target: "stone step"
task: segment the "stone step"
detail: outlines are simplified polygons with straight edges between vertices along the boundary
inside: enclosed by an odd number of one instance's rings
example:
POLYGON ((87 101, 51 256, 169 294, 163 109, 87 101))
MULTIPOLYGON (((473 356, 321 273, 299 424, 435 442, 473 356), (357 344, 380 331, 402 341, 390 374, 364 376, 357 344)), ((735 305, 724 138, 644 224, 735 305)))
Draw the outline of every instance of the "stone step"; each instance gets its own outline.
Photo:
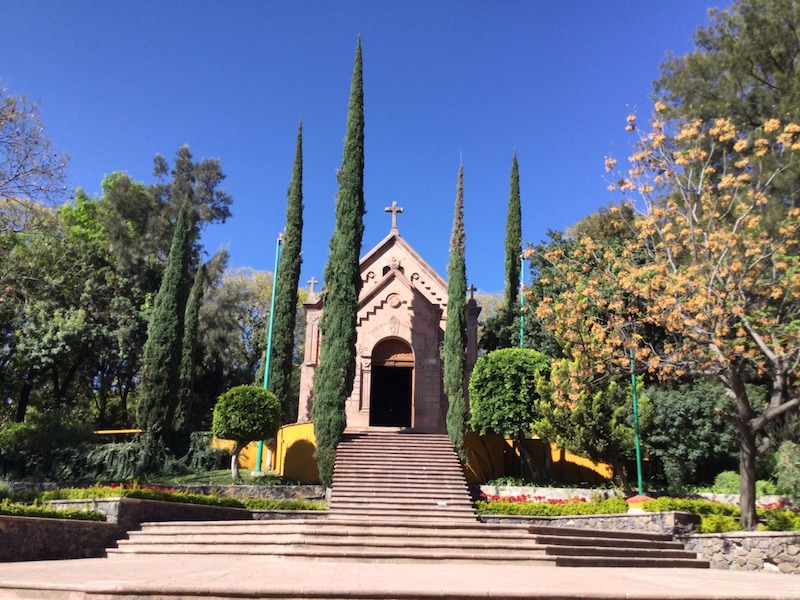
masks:
POLYGON ((511 525, 525 527, 531 533, 544 536, 548 535, 559 537, 566 535, 573 537, 606 538, 618 538, 627 540, 631 539, 655 541, 675 543, 671 535, 660 533, 628 530, 594 529, 589 529, 573 527, 546 526, 541 525, 494 524, 494 525, 511 526, 511 525))
MULTIPOLYGON (((282 547, 261 546, 257 548, 247 548, 240 545, 222 546, 211 545, 207 547, 195 545, 164 544, 138 549, 134 553, 144 555, 163 555, 186 554, 209 555, 249 555, 280 556, 284 558, 296 558, 326 560, 370 562, 391 562, 395 563, 412 562, 468 563, 483 564, 490 562, 522 563, 540 566, 555 566, 558 558, 547 556, 544 552, 526 553, 493 552, 484 550, 468 551, 454 548, 452 552, 444 552, 440 549, 365 548, 347 549, 299 548, 289 551, 282 547)), ((131 550, 121 549, 109 549, 109 556, 131 554, 131 550)))
POLYGON ((641 568, 689 568, 706 569, 710 568, 709 562, 697 559, 670 559, 626 557, 616 557, 595 556, 591 557, 555 557, 556 566, 567 567, 618 567, 641 568))
POLYGON ((363 490, 331 491, 331 502, 344 500, 375 503, 379 504, 387 502, 406 504, 411 504, 415 503, 426 504, 441 502, 454 503, 472 506, 471 500, 463 494, 449 492, 433 489, 421 491, 419 495, 392 491, 388 490, 384 493, 380 491, 373 494, 365 494, 363 490))
POLYGON ((499 561, 538 562, 562 566, 589 566, 708 567, 708 562, 699 561, 681 548, 663 549, 664 539, 634 539, 622 537, 619 532, 608 532, 565 529, 565 534, 558 544, 543 543, 549 536, 531 534, 531 526, 481 523, 428 525, 421 527, 409 521, 310 521, 244 521, 163 523, 143 524, 142 532, 131 532, 129 540, 120 540, 119 549, 108 551, 112 554, 163 554, 278 555, 290 558, 304 558, 396 562, 412 562, 422 560, 437 562, 453 561, 483 563, 499 561))
POLYGON ((466 489, 466 481, 463 475, 454 473, 439 473, 421 472, 416 470, 403 472, 390 472, 386 470, 359 470, 355 467, 349 466, 334 473, 334 485, 338 483, 348 483, 368 487, 370 482, 381 481, 398 482, 396 483, 409 482, 432 485, 443 484, 456 484, 463 485, 466 489))
MULTIPOLYGON (((210 535, 206 532, 199 532, 177 535, 159 534, 147 532, 132 532, 128 540, 120 540, 119 548, 159 545, 170 543, 182 545, 246 546, 251 549, 262 545, 296 547, 343 547, 426 548, 461 549, 466 551, 472 549, 489 549, 513 551, 523 549, 541 551, 546 547, 531 539, 522 539, 498 537, 453 538, 427 537, 423 535, 399 537, 389 536, 378 538, 367 535, 327 535, 323 533, 298 532, 291 534, 262 535, 258 534, 228 534, 210 535)), ((576 548, 575 552, 570 552, 568 547, 564 547, 563 552, 561 548, 547 549, 552 555, 586 555, 585 548, 576 548)), ((630 549, 608 549, 609 552, 615 551, 617 555, 625 555, 630 549)), ((684 552, 680 557, 684 557, 689 554, 684 552)))
POLYGON ((593 557, 598 555, 598 548, 602 548, 602 556, 607 557, 661 558, 674 559, 687 559, 696 560, 698 554, 681 549, 644 548, 626 547, 594 546, 590 547, 586 546, 576 546, 559 545, 555 546, 546 546, 547 555, 563 557, 593 557))

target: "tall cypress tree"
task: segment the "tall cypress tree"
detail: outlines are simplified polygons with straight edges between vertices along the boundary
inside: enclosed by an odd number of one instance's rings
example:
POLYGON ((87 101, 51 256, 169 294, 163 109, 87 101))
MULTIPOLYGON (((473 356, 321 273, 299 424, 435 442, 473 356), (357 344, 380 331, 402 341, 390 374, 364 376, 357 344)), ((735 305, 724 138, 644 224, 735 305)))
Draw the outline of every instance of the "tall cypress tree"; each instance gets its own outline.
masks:
POLYGON ((205 265, 201 264, 197 270, 184 313, 184 326, 179 377, 179 386, 178 405, 176 409, 176 429, 189 428, 192 423, 192 405, 194 390, 194 370, 196 361, 197 337, 199 322, 199 313, 202 302, 206 269, 205 265))
POLYGON ((272 355, 270 363, 269 388, 281 401, 284 422, 293 420, 297 413, 296 398, 290 397, 294 349, 295 342, 294 335, 298 297, 298 285, 302 262, 301 255, 303 220, 303 195, 302 188, 303 168, 302 145, 302 121, 298 129, 295 157, 292 176, 288 192, 284 246, 274 283, 276 287, 276 295, 274 311, 272 355))
POLYGON ((148 337, 143 350, 142 379, 137 410, 137 420, 139 427, 145 430, 145 442, 139 468, 140 472, 152 470, 172 428, 171 416, 173 416, 178 395, 185 301, 182 281, 190 258, 195 235, 188 215, 190 202, 186 201, 181 206, 173 234, 170 252, 159 290, 155 297, 148 328, 148 337))
POLYGON ((314 399, 312 412, 317 447, 316 458, 322 484, 331 485, 336 449, 346 425, 345 402, 352 390, 355 375, 357 302, 361 286, 359 270, 359 257, 363 235, 364 193, 364 112, 361 45, 359 37, 352 80, 342 166, 338 174, 339 190, 337 197, 335 228, 330 243, 329 257, 324 271, 323 310, 321 325, 322 343, 319 362, 314 378, 314 399))
POLYGON ((510 193, 508 205, 505 244, 505 303, 506 319, 509 326, 513 324, 519 298, 520 258, 522 250, 521 207, 518 166, 516 150, 513 157, 510 179, 510 193))
POLYGON ((448 266, 448 301, 443 353, 444 371, 444 390, 448 400, 448 408, 446 422, 448 435, 462 461, 466 459, 464 447, 464 441, 467 431, 467 412, 464 385, 467 341, 466 330, 466 277, 465 254, 465 236, 463 218, 463 162, 459 168, 456 200, 448 266))

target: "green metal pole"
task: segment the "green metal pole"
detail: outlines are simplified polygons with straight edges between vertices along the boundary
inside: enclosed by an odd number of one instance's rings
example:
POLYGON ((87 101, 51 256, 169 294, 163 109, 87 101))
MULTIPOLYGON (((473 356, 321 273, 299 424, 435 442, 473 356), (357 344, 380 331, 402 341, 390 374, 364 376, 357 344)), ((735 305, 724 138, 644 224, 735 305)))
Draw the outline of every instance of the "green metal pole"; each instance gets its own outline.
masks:
POLYGON ((641 448, 639 430, 638 408, 637 395, 637 388, 635 370, 634 349, 630 348, 630 364, 631 374, 632 396, 633 408, 634 428, 638 486, 638 495, 644 495, 644 491, 642 473, 641 448))
MULTIPOLYGON (((267 343, 267 348, 265 354, 265 365, 263 383, 263 388, 268 390, 270 368, 271 350, 273 334, 274 316, 274 309, 275 305, 278 267, 283 238, 283 234, 279 234, 276 243, 275 259, 273 275, 273 280, 270 309, 267 343)), ((261 467, 264 441, 260 440, 257 447, 256 466, 256 471, 261 472, 261 467)))

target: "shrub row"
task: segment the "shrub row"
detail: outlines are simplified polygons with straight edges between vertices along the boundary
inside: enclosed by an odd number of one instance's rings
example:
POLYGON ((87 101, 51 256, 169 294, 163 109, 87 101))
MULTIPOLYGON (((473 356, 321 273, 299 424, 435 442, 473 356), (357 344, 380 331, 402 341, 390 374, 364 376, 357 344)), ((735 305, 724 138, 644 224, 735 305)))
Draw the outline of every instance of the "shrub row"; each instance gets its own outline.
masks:
POLYGON ((83 499, 121 497, 160 501, 185 503, 236 508, 244 508, 252 510, 323 510, 327 507, 324 501, 315 501, 288 499, 273 499, 261 498, 241 499, 227 496, 199 494, 181 491, 169 487, 133 484, 115 484, 111 485, 102 485, 83 488, 66 488, 42 493, 40 498, 44 501, 68 499, 83 499))
POLYGON ((51 518, 96 521, 105 521, 106 517, 104 513, 97 511, 88 511, 70 508, 64 509, 51 508, 37 504, 18 504, 10 502, 7 498, 0 502, 0 515, 26 517, 51 518))
POLYGON ((605 499, 598 499, 590 501, 571 501, 555 503, 531 501, 517 502, 490 500, 479 500, 475 503, 478 514, 496 514, 530 516, 563 516, 601 514, 616 514, 626 512, 628 507, 624 498, 614 497, 605 499))

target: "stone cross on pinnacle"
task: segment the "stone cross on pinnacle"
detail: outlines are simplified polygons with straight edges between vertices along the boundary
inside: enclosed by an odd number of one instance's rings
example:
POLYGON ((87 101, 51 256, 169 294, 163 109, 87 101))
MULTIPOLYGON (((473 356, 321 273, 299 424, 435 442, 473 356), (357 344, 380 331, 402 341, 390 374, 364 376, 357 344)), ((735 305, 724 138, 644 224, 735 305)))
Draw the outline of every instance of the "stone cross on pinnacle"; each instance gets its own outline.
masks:
POLYGON ((397 230, 397 214, 405 211, 402 207, 398 207, 396 201, 393 202, 391 207, 385 207, 385 212, 392 212, 392 225, 391 230, 397 230))
POLYGON ((315 285, 320 282, 313 276, 312 277, 307 283, 310 284, 310 290, 309 294, 314 296, 315 292, 315 285))

